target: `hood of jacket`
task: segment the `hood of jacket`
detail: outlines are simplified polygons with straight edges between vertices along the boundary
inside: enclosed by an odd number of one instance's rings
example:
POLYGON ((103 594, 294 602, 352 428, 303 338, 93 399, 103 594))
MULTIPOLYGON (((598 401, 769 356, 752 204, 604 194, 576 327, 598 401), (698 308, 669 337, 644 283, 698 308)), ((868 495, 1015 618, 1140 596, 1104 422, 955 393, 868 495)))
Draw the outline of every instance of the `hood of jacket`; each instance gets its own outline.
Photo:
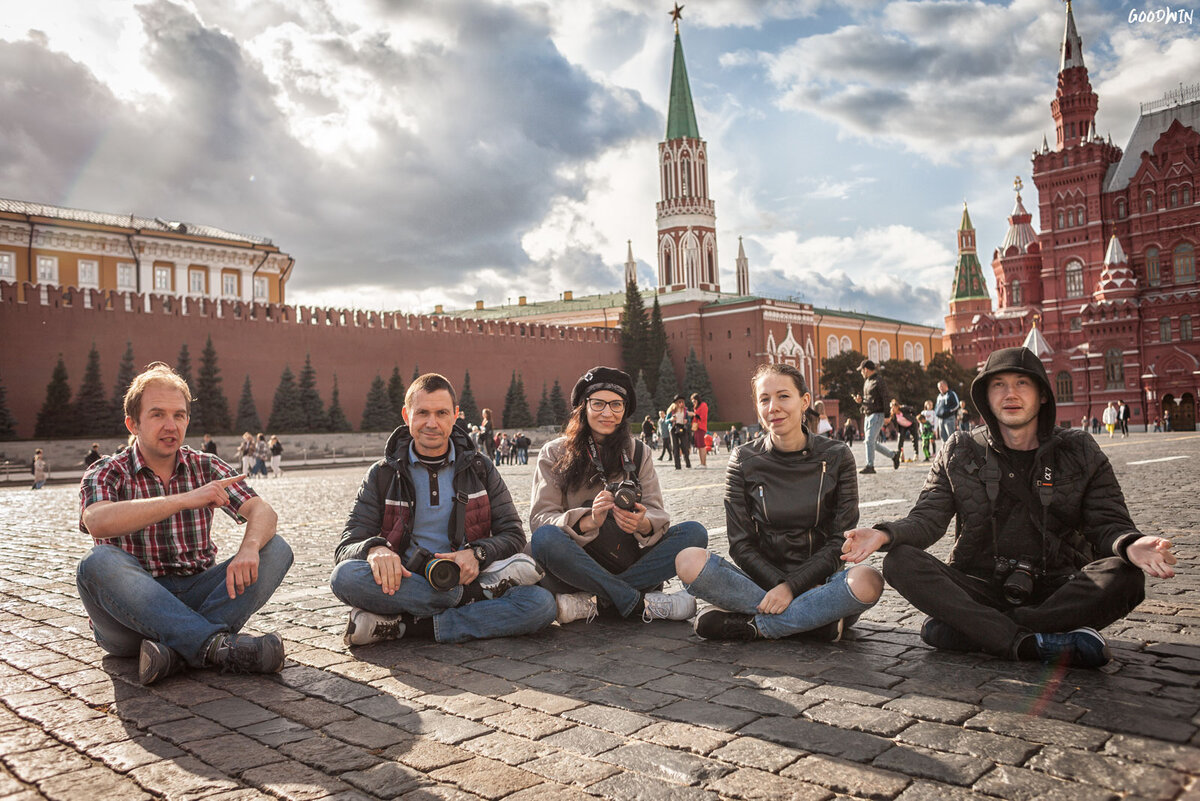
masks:
POLYGON ((1013 372, 1026 375, 1035 379, 1047 399, 1039 409, 1038 436, 1039 442, 1045 442, 1050 436, 1056 423, 1056 405, 1054 395, 1044 365, 1035 353, 1024 347, 1013 347, 994 351, 987 359, 981 371, 972 383, 970 392, 973 403, 983 419, 994 442, 1003 442, 998 422, 988 403, 987 385, 990 378, 1000 373, 1013 372))
MULTIPOLYGON (((389 466, 398 471, 407 469, 409 448, 414 440, 409 427, 406 423, 402 423, 390 434, 385 447, 385 459, 389 466)), ((456 463, 458 463, 464 453, 474 452, 476 449, 470 438, 466 423, 461 419, 457 419, 454 424, 450 438, 456 453, 456 463)))

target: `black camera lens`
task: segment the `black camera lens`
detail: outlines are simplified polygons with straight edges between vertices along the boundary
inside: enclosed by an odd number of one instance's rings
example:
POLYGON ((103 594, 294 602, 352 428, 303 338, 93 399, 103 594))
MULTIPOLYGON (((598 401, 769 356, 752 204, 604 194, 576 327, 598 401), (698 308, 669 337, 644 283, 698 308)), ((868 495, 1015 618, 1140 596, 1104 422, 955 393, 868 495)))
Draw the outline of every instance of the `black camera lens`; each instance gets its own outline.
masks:
POLYGON ((425 567, 424 574, 430 585, 438 591, 448 591, 460 583, 460 569, 457 563, 447 559, 435 558, 429 560, 425 567))
POLYGON ((1033 576, 1029 570, 1018 567, 1007 577, 1002 587, 1005 600, 1012 605, 1019 605, 1023 603, 1030 597, 1033 587, 1033 576))
POLYGON ((617 489, 614 495, 614 502, 617 507, 627 511, 632 511, 637 501, 637 493, 632 487, 624 486, 617 489))

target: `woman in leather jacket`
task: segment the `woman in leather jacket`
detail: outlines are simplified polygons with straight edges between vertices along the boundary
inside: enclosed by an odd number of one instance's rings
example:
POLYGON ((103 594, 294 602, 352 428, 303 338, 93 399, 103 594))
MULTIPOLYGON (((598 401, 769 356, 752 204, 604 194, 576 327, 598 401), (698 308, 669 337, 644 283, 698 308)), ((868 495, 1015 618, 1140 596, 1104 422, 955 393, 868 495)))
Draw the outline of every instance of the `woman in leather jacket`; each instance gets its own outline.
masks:
POLYGON ((878 601, 883 589, 883 577, 874 568, 860 564, 842 572, 840 557, 844 531, 855 527, 858 519, 857 481, 853 456, 848 445, 810 432, 803 421, 812 400, 802 374, 787 364, 760 365, 751 382, 765 436, 738 448, 730 457, 726 475, 725 502, 730 555, 736 564, 700 548, 685 549, 676 559, 677 573, 691 594, 717 606, 696 618, 695 631, 703 639, 773 639, 802 633, 825 642, 839 640, 845 626, 878 601))

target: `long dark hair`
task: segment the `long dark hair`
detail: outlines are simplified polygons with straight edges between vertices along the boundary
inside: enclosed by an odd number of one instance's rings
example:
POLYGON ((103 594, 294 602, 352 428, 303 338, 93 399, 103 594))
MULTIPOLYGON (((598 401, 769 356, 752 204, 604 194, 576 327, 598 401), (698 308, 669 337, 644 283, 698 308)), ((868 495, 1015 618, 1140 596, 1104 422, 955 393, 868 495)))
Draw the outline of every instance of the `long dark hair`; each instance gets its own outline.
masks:
MULTIPOLYGON (((573 410, 564 429, 565 447, 553 467, 561 486, 568 491, 595 483, 599 485, 595 467, 591 461, 588 445, 592 438, 592 432, 587 421, 587 399, 573 410)), ((623 417, 616 430, 602 441, 596 442, 597 452, 604 467, 606 477, 618 475, 622 469, 621 451, 627 447, 632 448, 632 436, 626 421, 623 417)))

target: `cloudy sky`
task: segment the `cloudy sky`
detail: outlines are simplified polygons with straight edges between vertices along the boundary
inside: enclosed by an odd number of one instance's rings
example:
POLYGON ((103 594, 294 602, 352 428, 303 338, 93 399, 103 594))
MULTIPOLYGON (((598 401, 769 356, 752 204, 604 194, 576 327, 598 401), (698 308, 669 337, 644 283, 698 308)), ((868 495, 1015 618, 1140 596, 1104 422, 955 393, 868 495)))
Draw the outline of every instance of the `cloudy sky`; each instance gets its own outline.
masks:
MULTIPOLYGON (((298 262, 287 292, 289 302, 412 311, 501 303, 525 293, 533 300, 619 289, 629 239, 645 284, 655 282, 656 143, 663 137, 672 43, 669 3, 638 0, 99 0, 6 4, 0 29, 0 197, 190 221, 270 237, 298 262)), ((708 141, 711 192, 717 207, 722 284, 732 288, 738 236, 744 237, 754 291, 940 325, 949 289, 962 202, 969 202, 984 262, 1003 238, 1016 174, 1026 180, 1026 205, 1035 205, 1028 156, 1048 133, 1065 8, 1054 0, 691 0, 683 10, 682 35, 701 134, 708 141)), ((1093 86, 1100 95, 1099 130, 1124 147, 1143 103, 1200 75, 1198 24, 1129 23, 1130 11, 1166 7, 1090 0, 1075 9, 1093 86)))

